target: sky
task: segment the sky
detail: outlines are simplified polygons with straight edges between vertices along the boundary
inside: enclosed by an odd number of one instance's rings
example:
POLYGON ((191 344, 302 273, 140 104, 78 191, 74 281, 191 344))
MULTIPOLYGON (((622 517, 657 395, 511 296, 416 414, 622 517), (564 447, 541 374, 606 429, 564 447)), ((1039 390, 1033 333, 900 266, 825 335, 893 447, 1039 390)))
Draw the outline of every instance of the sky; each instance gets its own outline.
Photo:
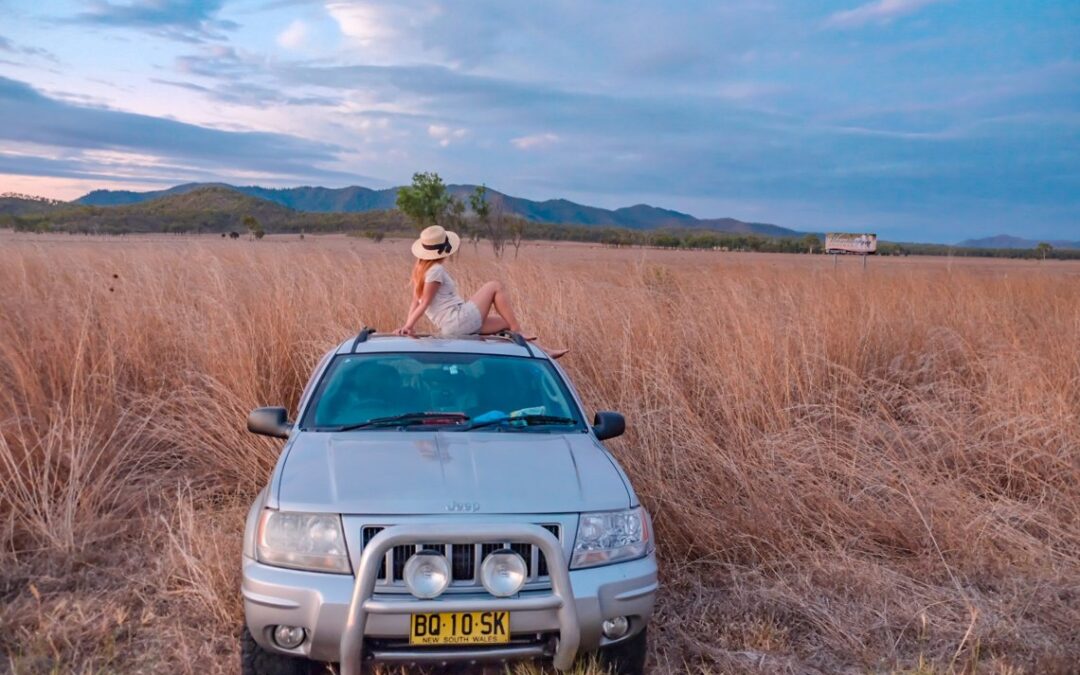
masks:
POLYGON ((415 171, 436 171, 449 183, 484 183, 506 193, 533 199, 563 198, 610 208, 645 202, 706 218, 730 217, 805 230, 875 232, 889 240, 947 242, 1003 233, 1040 239, 1080 239, 1080 3, 1076 0, 397 0, 382 2, 331 0, 0 0, 0 189, 70 200, 96 188, 154 189, 190 181, 219 180, 236 184, 388 187, 407 182, 415 171))

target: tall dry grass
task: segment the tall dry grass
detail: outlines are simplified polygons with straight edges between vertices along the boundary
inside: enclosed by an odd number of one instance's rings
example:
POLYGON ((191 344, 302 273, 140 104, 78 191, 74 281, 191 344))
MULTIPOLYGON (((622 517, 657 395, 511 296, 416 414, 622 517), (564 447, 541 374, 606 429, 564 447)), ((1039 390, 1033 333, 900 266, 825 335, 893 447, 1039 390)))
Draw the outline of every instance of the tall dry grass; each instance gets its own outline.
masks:
MULTIPOLYGON (((656 519, 664 585, 653 637, 656 672, 1076 672, 1080 651, 1080 269, 1063 263, 969 266, 876 260, 867 273, 818 258, 676 253, 532 246, 510 265, 466 249, 454 272, 466 289, 492 276, 510 283, 527 326, 575 351, 564 362, 591 407, 627 413, 630 431, 612 445, 656 519)), ((262 404, 295 404, 307 374, 320 354, 364 323, 390 328, 400 321, 407 299, 407 255, 401 246, 336 239, 254 243, 161 239, 99 243, 63 238, 31 240, 6 237, 0 249, 0 647, 11 672, 234 672, 240 611, 237 571, 243 513, 277 459, 278 444, 243 431, 247 410, 262 404)))

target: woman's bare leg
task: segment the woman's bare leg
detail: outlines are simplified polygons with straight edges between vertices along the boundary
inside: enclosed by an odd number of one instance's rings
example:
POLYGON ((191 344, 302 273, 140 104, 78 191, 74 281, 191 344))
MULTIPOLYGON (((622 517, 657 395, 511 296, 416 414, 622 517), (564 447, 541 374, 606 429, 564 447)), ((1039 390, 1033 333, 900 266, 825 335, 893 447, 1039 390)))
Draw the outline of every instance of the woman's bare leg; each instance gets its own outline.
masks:
POLYGON ((495 316, 486 316, 483 320, 479 333, 482 335, 493 335, 505 331, 509 329, 509 325, 503 317, 497 315, 495 316))
MULTIPOLYGON (((501 283, 497 281, 491 281, 484 284, 469 300, 477 307, 484 320, 485 328, 488 322, 488 315, 493 305, 498 314, 504 321, 506 325, 499 329, 491 332, 499 332, 499 330, 509 330, 515 332, 520 332, 521 328, 517 320, 508 296, 501 283)), ((480 332, 485 333, 490 332, 482 328, 480 332)))
MULTIPOLYGON (((484 284, 470 299, 478 309, 483 319, 479 334, 486 335, 498 333, 507 330, 520 333, 520 326, 517 322, 508 296, 499 281, 492 281, 484 284), (493 305, 498 316, 488 316, 493 305)), ((552 349, 537 345, 553 358, 559 358, 567 353, 569 349, 552 349)), ((528 340, 533 340, 536 336, 525 336, 528 340)))

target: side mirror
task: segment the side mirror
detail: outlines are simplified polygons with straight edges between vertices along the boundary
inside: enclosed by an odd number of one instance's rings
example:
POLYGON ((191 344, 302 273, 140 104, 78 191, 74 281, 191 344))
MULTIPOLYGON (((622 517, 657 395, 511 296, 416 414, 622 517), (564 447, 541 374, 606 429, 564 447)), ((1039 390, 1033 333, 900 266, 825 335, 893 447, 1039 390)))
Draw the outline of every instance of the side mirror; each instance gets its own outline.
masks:
POLYGON ((254 410, 248 416, 247 425, 248 431, 257 434, 280 438, 288 438, 293 425, 288 421, 287 410, 282 407, 262 407, 254 410))
POLYGON ((615 412, 597 412, 594 419, 593 430, 595 435, 601 441, 619 436, 623 434, 625 430, 625 419, 622 414, 615 412))

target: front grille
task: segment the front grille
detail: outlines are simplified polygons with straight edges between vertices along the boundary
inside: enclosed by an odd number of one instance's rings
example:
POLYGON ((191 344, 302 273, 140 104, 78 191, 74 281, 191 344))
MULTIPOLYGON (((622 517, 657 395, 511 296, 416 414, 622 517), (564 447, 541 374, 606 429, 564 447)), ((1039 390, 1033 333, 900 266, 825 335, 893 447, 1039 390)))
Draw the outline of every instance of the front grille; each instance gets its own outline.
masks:
MULTIPOLYGON (((403 585, 403 575, 406 561, 418 550, 430 549, 445 555, 451 564, 451 588, 474 587, 480 586, 479 573, 480 565, 487 556, 500 549, 509 548, 519 554, 525 560, 528 572, 528 584, 548 581, 548 566, 545 557, 539 548, 525 543, 508 542, 490 543, 452 544, 438 543, 414 545, 401 545, 392 548, 381 562, 377 577, 377 584, 384 586, 403 585)), ((362 530, 362 547, 366 545, 387 526, 364 526, 362 530)), ((540 524, 545 529, 561 541, 559 524, 540 524)))

